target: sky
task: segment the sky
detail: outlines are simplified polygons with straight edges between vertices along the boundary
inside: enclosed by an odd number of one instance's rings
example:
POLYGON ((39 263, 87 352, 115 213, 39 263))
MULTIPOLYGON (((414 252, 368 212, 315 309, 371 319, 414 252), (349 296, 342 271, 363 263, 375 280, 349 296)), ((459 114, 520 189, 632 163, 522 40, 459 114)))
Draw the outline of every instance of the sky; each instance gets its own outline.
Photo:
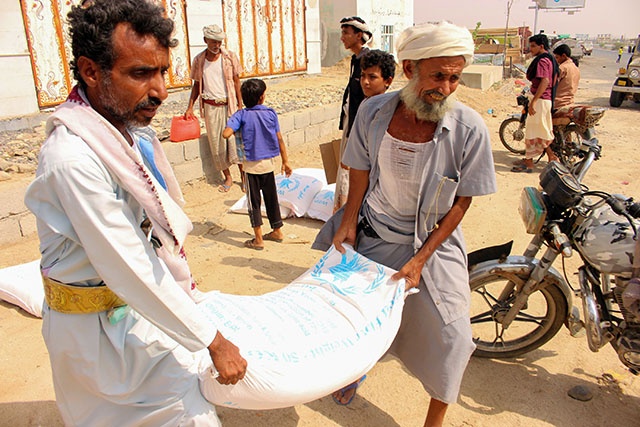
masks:
MULTIPOLYGON (((585 0, 585 7, 572 15, 563 12, 539 10, 536 28, 538 33, 541 29, 547 34, 579 34, 587 34, 594 39, 599 34, 611 34, 615 39, 620 37, 635 38, 640 32, 640 0, 585 0)), ((446 19, 454 23, 471 29, 475 28, 477 21, 481 22, 481 28, 504 28, 506 23, 507 0, 414 0, 414 19, 416 23, 446 19)), ((509 27, 528 26, 533 32, 536 12, 529 8, 535 5, 534 0, 513 0, 509 20, 509 27)))

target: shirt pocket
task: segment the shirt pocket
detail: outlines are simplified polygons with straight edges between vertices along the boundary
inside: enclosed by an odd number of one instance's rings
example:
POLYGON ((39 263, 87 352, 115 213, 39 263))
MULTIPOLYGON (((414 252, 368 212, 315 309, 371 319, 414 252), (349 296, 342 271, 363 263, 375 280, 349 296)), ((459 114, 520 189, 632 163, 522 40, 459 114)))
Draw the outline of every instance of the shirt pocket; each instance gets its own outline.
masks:
POLYGON ((427 193, 425 198, 426 204, 422 208, 423 213, 427 218, 432 217, 440 218, 448 212, 452 206, 456 196, 459 183, 459 175, 451 176, 443 175, 439 173, 435 173, 435 178, 432 182, 426 189, 427 193))

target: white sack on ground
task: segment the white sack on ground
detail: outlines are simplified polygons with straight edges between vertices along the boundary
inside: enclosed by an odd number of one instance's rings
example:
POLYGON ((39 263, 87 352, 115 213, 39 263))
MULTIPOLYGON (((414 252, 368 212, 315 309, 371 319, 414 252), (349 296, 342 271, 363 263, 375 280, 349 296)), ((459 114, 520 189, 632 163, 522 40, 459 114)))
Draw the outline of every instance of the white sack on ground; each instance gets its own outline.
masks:
MULTIPOLYGON (((278 198, 282 219, 292 216, 301 217, 305 215, 316 195, 326 184, 326 180, 322 169, 306 168, 294 169, 290 177, 279 173, 275 176, 278 198)), ((231 212, 244 214, 248 214, 246 195, 240 198, 230 209, 231 212)), ((261 202, 261 210, 262 216, 266 216, 266 212, 264 201, 261 202)))
MULTIPOLYGON (((248 214, 248 203, 246 195, 244 195, 230 207, 230 212, 234 213, 243 214, 248 214)), ((290 208, 279 205, 282 220, 293 216, 290 208)), ((267 218, 266 207, 263 199, 261 195, 261 217, 267 218)))
POLYGON ((315 196, 323 187, 324 183, 313 176, 301 174, 294 170, 292 174, 288 177, 281 175, 276 176, 276 181, 279 205, 292 209, 295 216, 300 217, 304 216, 312 202, 315 196))
POLYGON ((317 193, 307 211, 306 216, 326 222, 333 214, 335 190, 335 183, 324 186, 318 193, 317 193))
POLYGON ((220 385, 208 371, 202 372, 201 389, 205 398, 217 405, 245 409, 271 409, 294 406, 320 398, 354 381, 371 369, 390 346, 399 328, 404 300, 404 280, 396 282, 390 279, 394 271, 365 258, 350 249, 343 255, 332 247, 316 265, 283 289, 260 296, 240 296, 212 292, 198 307, 215 322, 224 336, 238 346, 249 365, 245 378, 234 386, 220 385))
POLYGON ((0 270, 0 299, 12 304, 16 305, 31 314, 37 317, 42 317, 42 309, 44 301, 44 290, 40 272, 39 259, 31 262, 1 269, 0 270))

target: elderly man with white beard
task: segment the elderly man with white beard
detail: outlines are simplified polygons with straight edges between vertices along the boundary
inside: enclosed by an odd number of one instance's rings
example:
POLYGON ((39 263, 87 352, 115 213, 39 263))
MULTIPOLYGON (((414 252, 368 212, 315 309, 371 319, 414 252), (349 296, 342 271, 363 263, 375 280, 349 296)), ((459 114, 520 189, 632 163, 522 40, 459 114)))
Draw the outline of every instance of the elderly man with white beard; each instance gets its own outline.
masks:
MULTIPOLYGON (((345 242, 367 257, 397 270, 394 279, 403 278, 421 291, 406 298, 401 327, 388 353, 399 358, 408 370, 419 379, 431 397, 424 426, 441 426, 448 406, 457 400, 464 371, 475 346, 472 339, 469 315, 470 294, 468 280, 465 245, 460 224, 474 197, 496 192, 496 182, 488 130, 478 113, 456 101, 453 94, 459 84, 462 71, 473 59, 474 43, 468 30, 446 22, 419 25, 405 30, 398 39, 397 54, 409 83, 401 91, 372 97, 361 104, 347 146, 343 161, 350 169, 350 189, 346 205, 331 218, 316 238, 313 248, 326 249, 333 243, 341 253, 345 242)), ((357 386, 351 385, 334 393, 334 399, 345 404, 352 399, 357 386)))

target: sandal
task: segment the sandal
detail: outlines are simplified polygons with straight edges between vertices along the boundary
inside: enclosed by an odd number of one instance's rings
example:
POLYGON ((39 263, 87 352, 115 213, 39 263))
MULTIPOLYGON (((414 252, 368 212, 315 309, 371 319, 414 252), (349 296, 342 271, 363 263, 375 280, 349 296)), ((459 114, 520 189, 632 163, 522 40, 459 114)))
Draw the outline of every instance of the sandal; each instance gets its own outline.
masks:
POLYGON ((273 237, 272 233, 267 233, 262 236, 263 238, 263 240, 276 242, 278 243, 282 243, 283 241, 283 239, 281 238, 277 238, 273 237))
POLYGON ((515 166, 514 166, 511 168, 511 172, 522 173, 532 173, 532 168, 528 168, 525 164, 520 164, 515 166))
POLYGON ((222 184, 218 187, 218 191, 224 193, 226 193, 230 191, 231 185, 222 184))
POLYGON ((260 246, 256 244, 255 239, 255 238, 251 239, 250 239, 244 242, 244 246, 247 248, 253 249, 259 251, 263 250, 264 248, 264 246, 260 246))
POLYGON ((358 388, 366 378, 366 375, 364 375, 355 382, 352 383, 333 393, 332 397, 335 403, 342 406, 346 406, 350 404, 353 400, 356 395, 356 392, 358 388), (341 400, 349 390, 353 390, 353 393, 346 402, 342 402, 341 400), (336 397, 337 394, 340 397, 336 397))

